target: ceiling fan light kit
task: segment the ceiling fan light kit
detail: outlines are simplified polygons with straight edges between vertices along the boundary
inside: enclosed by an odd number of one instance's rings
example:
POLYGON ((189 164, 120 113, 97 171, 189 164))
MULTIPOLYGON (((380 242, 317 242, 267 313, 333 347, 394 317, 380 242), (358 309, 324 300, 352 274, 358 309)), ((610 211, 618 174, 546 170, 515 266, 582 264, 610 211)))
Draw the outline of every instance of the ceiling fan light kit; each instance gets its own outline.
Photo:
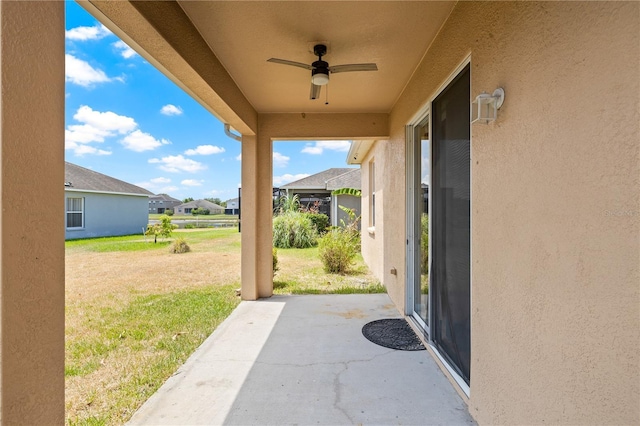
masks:
POLYGON ((362 71, 377 71, 376 63, 352 64, 339 65, 331 67, 327 62, 322 60, 327 51, 326 45, 317 43, 314 47, 314 53, 319 59, 310 65, 304 63, 275 58, 271 58, 266 61, 270 62, 277 63, 311 70, 311 84, 310 99, 313 100, 319 97, 321 86, 329 84, 330 73, 362 71))

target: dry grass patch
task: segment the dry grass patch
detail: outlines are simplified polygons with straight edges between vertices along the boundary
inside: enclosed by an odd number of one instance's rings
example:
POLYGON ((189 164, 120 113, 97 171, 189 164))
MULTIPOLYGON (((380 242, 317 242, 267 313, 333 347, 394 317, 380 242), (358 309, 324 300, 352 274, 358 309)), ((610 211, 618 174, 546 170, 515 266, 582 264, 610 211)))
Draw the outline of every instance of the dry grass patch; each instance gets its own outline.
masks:
MULTIPOLYGON (((65 389, 67 423, 71 425, 124 424, 135 411, 188 357, 201 343, 231 312, 239 302, 234 290, 240 286, 240 235, 236 229, 174 230, 174 238, 184 237, 191 248, 191 252, 178 255, 169 252, 169 241, 156 243, 138 236, 72 241, 66 242, 66 330, 65 389)), ((347 275, 325 274, 316 249, 278 249, 279 270, 274 279, 274 291, 281 294, 354 293, 384 292, 383 288, 371 274, 359 256, 351 273, 347 275)))

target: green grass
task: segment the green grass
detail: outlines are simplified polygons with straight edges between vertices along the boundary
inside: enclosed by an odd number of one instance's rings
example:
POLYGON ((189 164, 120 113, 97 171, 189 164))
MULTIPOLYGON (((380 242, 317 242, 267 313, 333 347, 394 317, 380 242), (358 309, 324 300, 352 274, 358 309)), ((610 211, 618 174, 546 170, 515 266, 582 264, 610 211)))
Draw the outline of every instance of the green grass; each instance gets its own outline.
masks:
MULTIPOLYGON (((181 220, 194 220, 197 218, 200 220, 237 220, 239 216, 235 215, 218 214, 212 215, 200 215, 196 216, 189 214, 185 215, 183 214, 179 215, 175 214, 176 215, 170 216, 172 220, 178 219, 181 220)), ((159 220, 163 214, 149 214, 149 220, 159 220)))
POLYGON ((139 296, 120 308, 109 307, 96 310, 88 306, 83 307, 91 332, 86 335, 68 338, 66 342, 66 356, 65 377, 87 376, 106 364, 114 363, 122 369, 120 375, 130 375, 116 386, 104 389, 100 398, 109 400, 109 409, 100 414, 67 419, 70 425, 112 424, 125 422, 137 407, 156 391, 160 386, 231 312, 239 302, 234 290, 239 285, 235 284, 196 289, 171 293, 139 296), (136 368, 140 363, 137 359, 142 359, 144 368, 136 368), (127 369, 127 362, 133 364, 127 369))
MULTIPOLYGON (((66 249, 75 250, 81 250, 95 252, 106 252, 155 250, 168 246, 173 240, 173 238, 164 240, 160 238, 155 244, 153 236, 144 236, 139 234, 135 235, 112 237, 88 238, 83 239, 69 240, 65 242, 66 249)), ((220 228, 212 230, 208 228, 206 231, 185 233, 180 230, 174 230, 172 237, 183 236, 188 239, 189 243, 228 237, 238 233, 237 229, 233 228, 220 228)))

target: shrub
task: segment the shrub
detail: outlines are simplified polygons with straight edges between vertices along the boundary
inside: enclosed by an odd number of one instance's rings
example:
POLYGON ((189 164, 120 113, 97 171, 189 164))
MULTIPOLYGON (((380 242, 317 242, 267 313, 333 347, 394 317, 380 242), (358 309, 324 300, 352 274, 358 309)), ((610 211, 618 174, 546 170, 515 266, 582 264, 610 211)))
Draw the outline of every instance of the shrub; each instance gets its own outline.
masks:
POLYGON ((192 216, 193 215, 209 215, 210 213, 209 209, 203 208, 196 208, 191 211, 192 216))
POLYGON ((428 274, 429 268, 429 216, 426 214, 422 214, 421 219, 421 241, 420 245, 421 257, 421 274, 424 275, 428 274))
POLYGON ((354 259, 359 250, 359 234, 355 233, 348 229, 332 228, 324 236, 319 239, 319 254, 324 267, 325 271, 329 273, 346 273, 354 262, 354 259))
POLYGON ((196 225, 191 223, 188 223, 185 225, 185 229, 195 229, 196 227, 196 225))
POLYGON ((289 212, 299 212, 300 208, 299 196, 296 194, 292 196, 287 196, 285 195, 280 197, 278 201, 278 205, 275 211, 278 214, 283 214, 289 212))
POLYGON ((178 237, 180 238, 176 238, 170 248, 170 252, 175 254, 186 253, 190 251, 190 248, 186 241, 184 237, 178 237))
POLYGON ((329 227, 329 219, 327 215, 320 213, 304 213, 304 215, 310 219, 315 228, 317 232, 320 236, 325 234, 329 227))
POLYGON ((273 273, 274 277, 276 273, 279 269, 278 264, 278 259, 277 248, 273 247, 272 249, 273 261, 273 273))
POLYGON ((164 213, 168 216, 172 216, 174 215, 174 211, 171 209, 166 209, 164 213))
POLYGON ((152 225, 150 223, 147 227, 147 229, 145 232, 146 235, 154 235, 154 243, 157 243, 157 237, 162 236, 163 238, 167 238, 171 236, 173 230, 177 228, 178 226, 171 223, 171 218, 165 214, 160 217, 160 222, 152 225))
POLYGON ((273 220, 273 245, 277 248, 308 248, 317 245, 317 232, 310 219, 303 214, 295 211, 286 211, 277 216, 273 220))

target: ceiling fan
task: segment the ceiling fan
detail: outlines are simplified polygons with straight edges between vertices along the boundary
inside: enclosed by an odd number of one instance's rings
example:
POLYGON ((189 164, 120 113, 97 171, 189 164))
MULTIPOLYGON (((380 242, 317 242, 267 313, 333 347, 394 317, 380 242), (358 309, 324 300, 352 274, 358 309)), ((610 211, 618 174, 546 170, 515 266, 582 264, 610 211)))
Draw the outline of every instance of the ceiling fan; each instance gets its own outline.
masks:
POLYGON ((311 71, 311 86, 310 99, 313 100, 318 98, 322 86, 328 84, 330 73, 361 71, 378 71, 376 63, 349 64, 330 66, 327 62, 322 60, 322 56, 326 55, 327 49, 326 45, 322 44, 318 44, 314 46, 314 54, 318 56, 318 60, 313 62, 311 65, 298 62, 275 58, 271 58, 266 61, 280 64, 293 66, 306 69, 311 71))

